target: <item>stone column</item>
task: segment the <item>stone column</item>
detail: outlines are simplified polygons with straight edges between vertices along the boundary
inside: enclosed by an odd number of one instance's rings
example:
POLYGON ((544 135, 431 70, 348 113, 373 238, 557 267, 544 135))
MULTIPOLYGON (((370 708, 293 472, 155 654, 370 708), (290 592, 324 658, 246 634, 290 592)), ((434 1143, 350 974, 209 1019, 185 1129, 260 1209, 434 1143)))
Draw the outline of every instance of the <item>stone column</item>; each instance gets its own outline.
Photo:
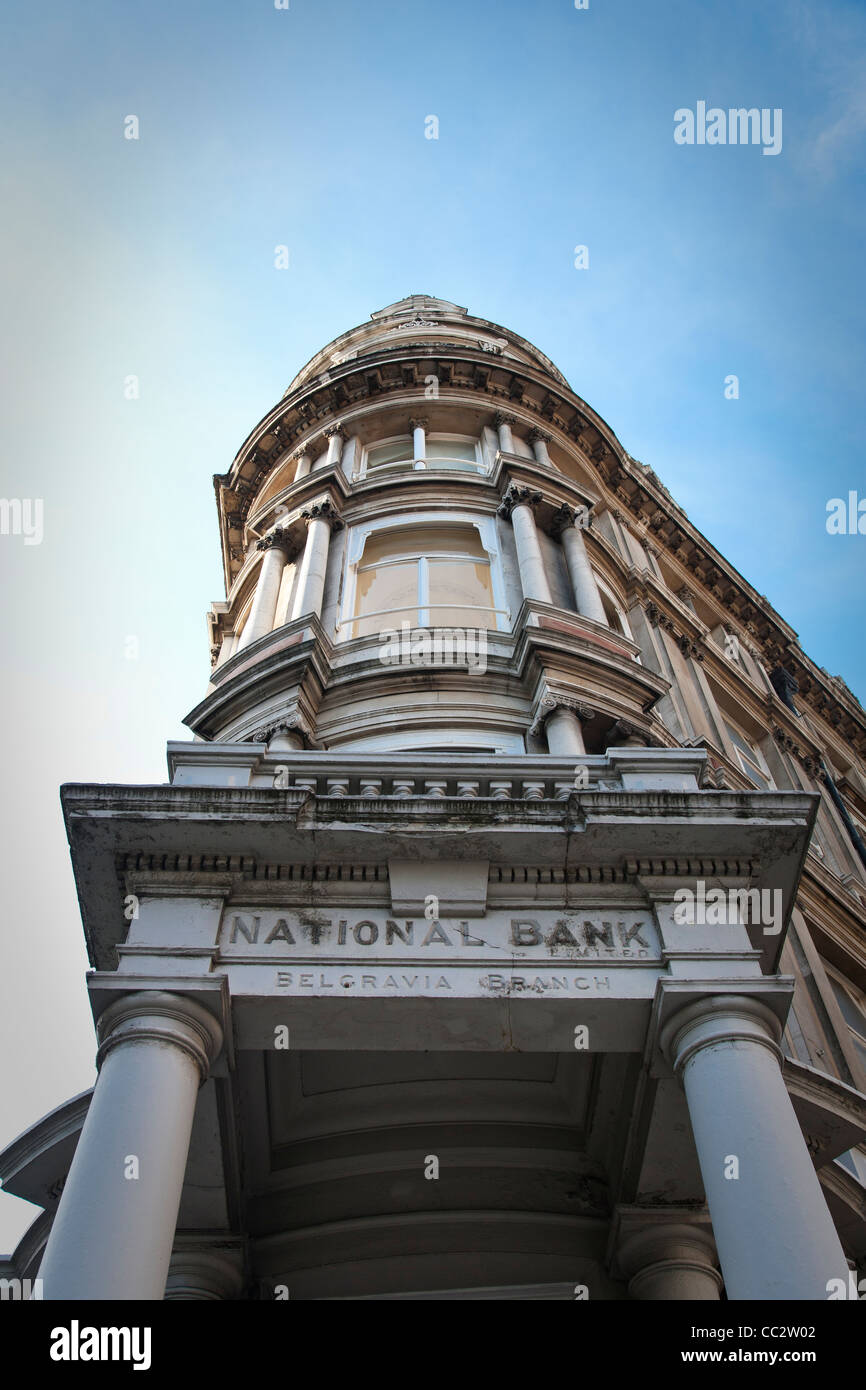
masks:
POLYGON ((99 1020, 98 1080, 39 1271, 46 1300, 161 1300, 164 1295, 186 1165, 198 1089, 223 1043, 220 1025, 198 1002, 170 993, 147 991, 124 996, 109 1006, 99 1020))
POLYGON ((277 604, 283 572, 288 556, 290 545, 287 532, 281 527, 257 541, 257 549, 264 552, 258 575, 252 607, 237 644, 236 650, 240 651, 259 638, 273 630, 277 604))
POLYGON ((426 437, 427 419, 418 417, 408 420, 413 433, 413 448, 414 470, 422 470, 426 468, 426 437))
POLYGON ((628 1291, 631 1298, 640 1301, 719 1301, 722 1279, 715 1262, 715 1246, 709 1234, 686 1222, 679 1224, 672 1221, 666 1225, 651 1226, 630 1235, 624 1240, 618 1252, 618 1262, 629 1280, 628 1291))
POLYGON ((575 509, 563 503, 554 519, 555 531, 559 532, 578 612, 596 622, 609 626, 591 564, 586 550, 582 526, 578 523, 589 517, 586 509, 575 509))
POLYGON ((498 513, 511 519, 516 545, 521 585, 525 597, 550 604, 552 600, 536 528, 533 509, 541 500, 542 494, 525 487, 511 485, 506 492, 498 513))
POLYGON ((661 1044, 684 1087, 727 1295, 731 1300, 826 1300, 828 1280, 846 1277, 847 1263, 782 1077, 780 1047, 781 1025, 769 1008, 757 1000, 739 995, 708 996, 674 1014, 662 1030, 661 1044))
POLYGON ((326 498, 303 511, 302 515, 307 525, 307 536, 301 564, 292 616, 293 620, 311 614, 320 615, 327 567, 331 529, 338 530, 342 525, 330 500, 326 498))
POLYGON ((292 455, 292 459, 296 460, 296 468, 294 478, 295 482, 309 475, 312 464, 312 457, 310 453, 310 444, 308 443, 296 450, 292 455))
POLYGON ((514 453, 514 444, 511 426, 515 423, 515 417, 500 412, 495 415, 493 423, 498 432, 500 452, 514 453))
POLYGON ((581 721, 591 719, 594 715, 594 711, 588 707, 578 704, 564 704, 550 697, 542 707, 540 720, 536 722, 531 732, 535 732, 540 722, 544 722, 544 729, 549 754, 557 756, 580 756, 586 753, 581 721), (549 715, 545 715, 545 707, 553 709, 549 715))
POLYGON ((552 464, 547 447, 553 436, 535 427, 530 432, 528 437, 532 447, 537 463, 551 468, 552 464))
POLYGON ((546 722, 545 729, 549 754, 557 756, 578 756, 586 753, 580 722, 571 710, 561 707, 556 709, 546 722))
POLYGON ((306 729, 298 715, 291 717, 260 729, 254 735, 254 742, 267 744, 267 754, 276 754, 303 750, 307 745, 306 738, 306 729))
POLYGON ((342 423, 335 423, 324 430, 324 435, 328 440, 328 449, 324 467, 338 467, 341 461, 344 438, 342 423))

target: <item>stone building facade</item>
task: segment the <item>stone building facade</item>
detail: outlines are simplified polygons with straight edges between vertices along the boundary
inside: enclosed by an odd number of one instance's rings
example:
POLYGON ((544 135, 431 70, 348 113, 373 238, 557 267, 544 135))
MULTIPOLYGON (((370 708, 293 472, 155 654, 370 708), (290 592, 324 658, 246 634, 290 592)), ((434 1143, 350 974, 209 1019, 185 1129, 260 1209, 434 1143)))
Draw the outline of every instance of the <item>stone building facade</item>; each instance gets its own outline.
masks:
POLYGON ((652 471, 632 457, 543 354, 517 335, 440 299, 411 295, 330 343, 299 374, 215 483, 227 595, 208 615, 213 670, 205 696, 186 720, 194 738, 169 744, 165 786, 66 785, 62 798, 93 973, 87 978, 99 1038, 99 1080, 0 1154, 4 1188, 44 1207, 5 1273, 42 1279, 45 1298, 540 1299, 828 1299, 866 1275, 866 714, 841 679, 813 665, 790 627, 699 533, 652 471))

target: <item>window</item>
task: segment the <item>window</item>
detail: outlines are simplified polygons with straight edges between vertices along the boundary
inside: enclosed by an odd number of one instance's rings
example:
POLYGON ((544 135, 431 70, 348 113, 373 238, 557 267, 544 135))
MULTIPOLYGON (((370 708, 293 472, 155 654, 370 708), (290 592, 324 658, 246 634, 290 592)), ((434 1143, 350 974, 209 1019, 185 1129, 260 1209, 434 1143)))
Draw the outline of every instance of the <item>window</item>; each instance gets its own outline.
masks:
POLYGON ((411 435, 405 435, 370 446, 366 449, 365 467, 364 472, 411 467, 413 463, 413 439, 411 435))
POLYGON ((611 630, 633 640, 627 619, 620 605, 607 585, 596 575, 596 584, 608 624, 611 630))
POLYGON ((485 472, 479 444, 473 440, 454 435, 434 435, 427 435, 425 449, 427 468, 444 468, 475 472, 485 472))
POLYGON ((833 970, 824 961, 827 977, 850 1033, 851 1041, 864 1069, 866 1069, 866 996, 852 983, 833 970))
POLYGON ((367 446, 363 452, 358 477, 362 478, 374 473, 396 472, 414 469, 444 469, 480 473, 487 471, 479 441, 468 436, 430 433, 425 436, 424 460, 416 460, 414 450, 414 437, 410 434, 395 436, 367 446))
POLYGON ((727 733, 732 742, 737 760, 745 776, 757 789, 766 790, 774 789, 774 783, 768 766, 759 748, 753 746, 726 718, 724 722, 727 733))
POLYGON ((495 604, 491 561, 474 526, 412 525, 368 534, 358 565, 350 634, 352 638, 379 633, 407 621, 413 628, 452 627, 496 628, 498 610, 495 604))
POLYGON ((847 1169, 858 1181, 862 1186, 866 1187, 866 1153, 859 1149, 852 1149, 838 1156, 835 1161, 847 1169))

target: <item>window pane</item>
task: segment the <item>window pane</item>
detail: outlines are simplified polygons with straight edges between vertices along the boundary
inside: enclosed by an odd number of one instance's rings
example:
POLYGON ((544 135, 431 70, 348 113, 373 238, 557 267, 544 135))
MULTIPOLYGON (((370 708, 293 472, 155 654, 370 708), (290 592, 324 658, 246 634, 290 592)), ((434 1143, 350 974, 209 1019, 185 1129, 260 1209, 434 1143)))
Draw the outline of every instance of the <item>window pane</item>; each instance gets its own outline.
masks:
POLYGON ((405 525, 374 533, 367 538, 358 569, 352 636, 377 635, 385 629, 398 628, 404 620, 413 626, 496 628, 490 565, 477 528, 470 525, 405 525), (425 606, 418 610, 422 592, 425 606), (420 587, 426 574, 426 589, 420 587))
POLYGON ((378 564, 382 559, 436 554, 450 554, 482 557, 484 553, 479 534, 475 527, 446 526, 438 527, 410 525, 376 533, 370 536, 366 542, 361 563, 362 568, 372 564, 378 564))
POLYGON ((846 989, 833 976, 827 975, 843 1016, 851 1029, 860 1034, 862 1038, 866 1039, 866 1017, 862 1014, 846 989))
POLYGON ((431 559, 429 563, 430 626, 480 628, 491 629, 495 627, 495 617, 492 612, 480 611, 476 608, 450 605, 478 605, 482 611, 494 608, 490 564, 431 559))
POLYGON ((742 769, 745 775, 753 784, 756 788, 760 789, 769 790, 773 788, 771 783, 752 760, 744 756, 737 747, 735 750, 742 769))
POLYGON ((367 451, 367 468, 371 469, 392 463, 413 461, 413 444, 411 436, 405 436, 396 441, 383 444, 370 446, 367 451))
POLYGON ((426 440, 426 455, 428 460, 439 459, 451 459, 468 461, 476 464, 476 452, 474 443, 470 441, 451 440, 441 439, 434 436, 426 440))
POLYGON ((379 633, 385 629, 398 627, 404 619, 414 627, 419 625, 417 605, 418 593, 418 561, 409 561, 405 563, 389 564, 377 569, 361 570, 358 575, 355 609, 356 621, 353 633, 355 637, 379 633), (368 613, 371 617, 359 617, 368 613))

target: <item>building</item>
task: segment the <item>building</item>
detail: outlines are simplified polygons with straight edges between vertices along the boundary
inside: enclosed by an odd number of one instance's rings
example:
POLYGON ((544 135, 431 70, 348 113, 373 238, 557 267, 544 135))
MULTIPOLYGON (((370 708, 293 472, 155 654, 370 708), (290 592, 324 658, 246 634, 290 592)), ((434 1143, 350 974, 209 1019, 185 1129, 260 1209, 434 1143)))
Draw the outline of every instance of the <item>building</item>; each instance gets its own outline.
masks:
POLYGON ((812 664, 789 627, 692 525, 653 472, 632 457, 543 354, 517 335, 440 299, 411 295, 330 343, 303 369, 215 483, 227 596, 208 616, 213 667, 206 695, 186 720, 194 738, 168 745, 169 784, 153 786, 66 785, 61 793, 93 973, 89 977, 101 1066, 97 1087, 48 1116, 0 1155, 4 1187, 46 1209, 5 1266, 9 1277, 42 1277, 45 1298, 346 1299, 758 1299, 846 1297, 866 1268, 866 714, 843 682, 812 664))

